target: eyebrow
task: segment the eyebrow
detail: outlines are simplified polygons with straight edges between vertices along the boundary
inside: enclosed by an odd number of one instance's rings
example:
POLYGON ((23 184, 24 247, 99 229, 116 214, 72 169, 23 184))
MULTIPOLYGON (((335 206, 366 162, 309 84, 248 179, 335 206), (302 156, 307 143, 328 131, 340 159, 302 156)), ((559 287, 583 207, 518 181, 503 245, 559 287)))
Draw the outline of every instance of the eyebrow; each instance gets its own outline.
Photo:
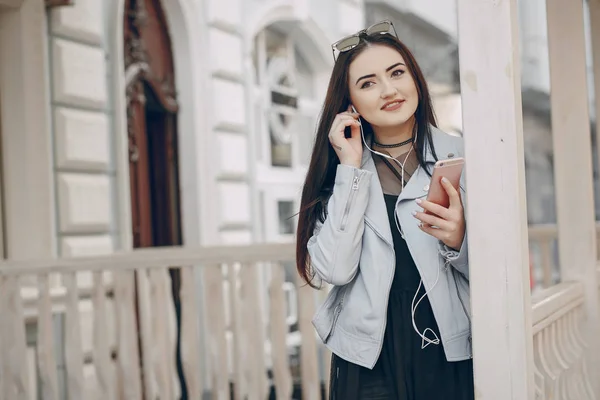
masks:
MULTIPOLYGON (((377 76, 374 74, 370 74, 368 75, 363 76, 359 78, 358 78, 355 84, 358 84, 359 81, 363 79, 371 78, 377 76)), ((397 62, 399 63, 394 64, 386 69, 386 73, 387 72, 396 67, 400 65, 406 66, 405 65, 405 64, 401 62, 397 62)))

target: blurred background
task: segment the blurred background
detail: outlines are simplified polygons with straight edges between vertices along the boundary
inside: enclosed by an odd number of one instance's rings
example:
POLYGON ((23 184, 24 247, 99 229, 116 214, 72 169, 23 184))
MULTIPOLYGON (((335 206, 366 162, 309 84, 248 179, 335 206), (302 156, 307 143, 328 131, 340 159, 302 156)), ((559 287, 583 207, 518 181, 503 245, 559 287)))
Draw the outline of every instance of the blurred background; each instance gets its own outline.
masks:
MULTIPOLYGON (((448 133, 463 136, 458 61, 456 3, 451 0, 44 0, 0 0, 0 140, 2 147, 0 254, 10 260, 99 257, 133 249, 167 246, 206 246, 293 242, 301 187, 309 160, 316 125, 333 63, 330 43, 382 19, 392 19, 399 37, 414 53, 430 86, 439 126, 448 133)), ((550 85, 545 0, 518 0, 528 219, 532 244, 530 252, 533 290, 546 287, 560 280, 556 257, 556 219, 550 115, 550 85)), ((286 342, 292 368, 300 364, 299 308, 295 266, 291 260, 283 264, 282 295, 285 300, 286 342)), ((37 311, 31 311, 26 328, 30 375, 36 376, 40 337, 37 311)), ((90 300, 77 300, 83 344, 93 348, 95 304, 90 300)), ((176 320, 180 321, 179 289, 186 283, 180 271, 171 269, 169 274, 176 320)), ((273 278, 271 269, 257 269, 259 293, 263 310, 268 310, 267 285, 273 278)), ((28 303, 41 298, 34 279, 24 277, 22 295, 28 303)), ((57 337, 65 337, 65 317, 56 312, 46 328, 57 337)), ((205 294, 199 300, 200 332, 212 323, 205 294)), ((66 391, 64 348, 56 349, 60 392, 66 391)), ((83 352, 84 375, 98 383, 92 357, 83 352)), ((64 278, 50 274, 49 278, 50 298, 66 286, 64 278)), ((78 291, 94 287, 91 274, 77 273, 78 291)), ((231 273, 240 267, 222 268, 226 299, 231 273)), ((593 151, 596 199, 600 199, 596 150, 593 151)), ((192 277, 198 294, 206 288, 206 277, 192 277)), ((592 139, 595 150, 595 108, 590 106, 592 139)), ((204 342, 200 364, 205 363, 212 344, 204 342)), ((208 371, 203 378, 204 386, 218 385, 208 371)), ((589 79, 590 104, 595 104, 593 79, 589 79)), ((234 346, 234 336, 228 331, 227 348, 234 346)), ((327 375, 320 357, 320 380, 327 375)), ((134 296, 141 296, 138 276, 134 296)), ((587 71, 591 75, 591 53, 587 71)))

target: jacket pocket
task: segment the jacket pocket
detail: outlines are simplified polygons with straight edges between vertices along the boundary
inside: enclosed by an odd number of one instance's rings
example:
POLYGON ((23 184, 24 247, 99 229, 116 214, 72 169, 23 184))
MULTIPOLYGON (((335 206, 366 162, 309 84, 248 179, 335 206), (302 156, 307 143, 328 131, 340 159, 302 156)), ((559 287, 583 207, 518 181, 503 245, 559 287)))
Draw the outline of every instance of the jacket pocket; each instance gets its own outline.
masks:
POLYGON ((333 318, 330 320, 332 321, 329 330, 324 340, 325 344, 333 334, 343 307, 346 293, 346 289, 345 287, 339 290, 341 293, 337 294, 340 298, 335 307, 333 313, 333 318))

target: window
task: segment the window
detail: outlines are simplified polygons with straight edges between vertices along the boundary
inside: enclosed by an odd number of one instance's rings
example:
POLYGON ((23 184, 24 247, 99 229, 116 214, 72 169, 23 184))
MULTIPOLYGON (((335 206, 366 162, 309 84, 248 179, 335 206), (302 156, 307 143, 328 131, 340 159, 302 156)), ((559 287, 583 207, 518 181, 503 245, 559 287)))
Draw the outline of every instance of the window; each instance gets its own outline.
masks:
POLYGON ((293 201, 283 201, 279 200, 278 203, 278 212, 279 230, 279 234, 285 235, 289 234, 293 234, 295 229, 293 215, 294 213, 293 208, 294 204, 293 201))
POLYGON ((293 169, 307 164, 306 148, 312 145, 316 110, 314 106, 314 79, 307 62, 297 50, 289 36, 273 28, 268 28, 257 35, 254 62, 260 102, 260 112, 256 114, 258 119, 262 119, 263 123, 257 122, 263 150, 258 153, 268 167, 293 169), (266 154, 269 158, 263 159, 266 154))
POLYGON ((316 83, 324 78, 313 70, 313 66, 322 64, 312 60, 311 55, 298 46, 292 32, 297 31, 298 26, 284 22, 277 22, 258 33, 255 38, 253 56, 254 73, 251 108, 253 136, 257 140, 252 144, 254 152, 256 188, 259 207, 257 218, 263 226, 261 230, 263 240, 270 242, 288 242, 294 238, 301 190, 306 174, 314 141, 315 126, 321 103, 317 95, 319 91, 316 83))

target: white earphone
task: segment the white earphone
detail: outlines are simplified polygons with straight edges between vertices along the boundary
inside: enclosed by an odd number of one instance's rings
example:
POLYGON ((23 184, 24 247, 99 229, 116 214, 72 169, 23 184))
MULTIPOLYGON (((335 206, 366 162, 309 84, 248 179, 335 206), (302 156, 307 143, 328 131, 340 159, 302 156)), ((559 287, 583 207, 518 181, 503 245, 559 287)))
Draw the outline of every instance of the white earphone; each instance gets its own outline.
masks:
MULTIPOLYGON (((405 184, 404 177, 404 165, 413 150, 414 146, 411 146, 410 150, 407 153, 403 162, 402 163, 393 157, 383 153, 376 151, 369 147, 365 139, 364 132, 362 126, 362 122, 360 125, 361 134, 363 142, 366 148, 373 153, 390 160, 398 164, 401 168, 401 175, 402 179, 401 182, 403 189, 405 184)), ((354 113, 359 114, 352 104, 351 108, 354 113)), ((413 141, 413 145, 417 137, 415 133, 415 137, 413 141)), ((359 116, 359 123, 360 121, 360 114, 359 116)))
MULTIPOLYGON (((411 302, 411 317, 413 328, 417 334, 422 338, 422 349, 426 348, 429 344, 440 345, 440 340, 436 333, 430 328, 426 328, 422 333, 417 327, 415 319, 416 310, 418 306, 428 293, 432 291, 439 281, 440 274, 440 270, 438 269, 436 278, 434 283, 430 289, 425 291, 425 293, 417 300, 418 293, 423 285, 422 278, 411 302), (426 337, 428 330, 433 336, 433 338, 426 337)), ((401 169, 401 175, 402 179, 401 183, 403 189, 405 184, 404 179, 404 165, 415 146, 411 146, 411 147, 402 163, 393 157, 386 154, 375 151, 369 147, 365 139, 362 123, 360 123, 360 127, 362 140, 366 148, 373 153, 393 161, 400 165, 401 169)), ((394 218, 398 230, 404 239, 404 234, 401 228, 396 214, 394 214, 394 218)), ((351 108, 354 113, 359 114, 352 104, 351 108)), ((413 145, 417 138, 417 132, 416 130, 413 145)))

